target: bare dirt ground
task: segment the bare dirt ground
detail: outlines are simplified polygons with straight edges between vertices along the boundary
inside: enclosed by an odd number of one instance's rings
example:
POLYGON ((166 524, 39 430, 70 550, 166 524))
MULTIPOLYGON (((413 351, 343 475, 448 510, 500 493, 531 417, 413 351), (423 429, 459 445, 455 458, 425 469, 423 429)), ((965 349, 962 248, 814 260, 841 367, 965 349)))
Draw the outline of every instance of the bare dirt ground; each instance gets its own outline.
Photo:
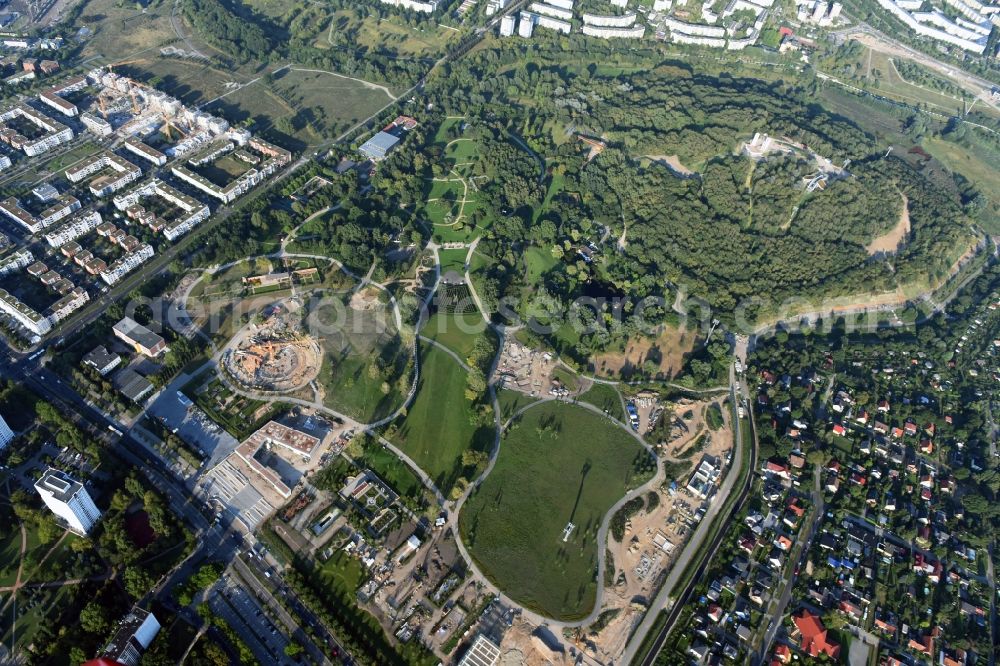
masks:
POLYGON ((519 618, 506 633, 501 644, 501 658, 499 662, 499 666, 568 666, 574 663, 574 659, 564 650, 553 649, 539 636, 535 626, 519 618))
POLYGON ((908 201, 906 196, 901 194, 903 201, 903 206, 898 223, 892 229, 871 241, 866 248, 868 255, 874 255, 882 253, 892 253, 897 250, 907 237, 910 231, 910 220, 908 210, 908 201))
POLYGON ((379 290, 373 287, 367 287, 356 292, 352 297, 350 301, 350 307, 355 310, 360 311, 364 311, 376 309, 379 304, 379 290))
POLYGON ((680 162, 679 155, 645 155, 650 160, 661 162, 677 175, 687 178, 698 174, 680 162))
MULTIPOLYGON (((586 652, 603 663, 617 662, 635 626, 641 619, 649 600, 655 592, 654 585, 659 574, 669 569, 675 555, 681 551, 693 525, 692 516, 703 501, 685 490, 688 475, 687 471, 681 478, 666 480, 664 487, 657 491, 658 505, 651 511, 643 510, 628 520, 622 542, 616 542, 610 534, 608 546, 615 570, 614 581, 606 591, 603 610, 619 609, 618 615, 599 633, 586 635, 586 652), (668 491, 671 481, 676 481, 678 488, 673 494, 668 491)), ((715 400, 687 401, 678 402, 673 411, 663 416, 676 422, 668 448, 668 457, 684 452, 704 433, 709 433, 709 439, 702 450, 692 453, 688 459, 693 468, 705 454, 723 459, 732 448, 733 439, 728 408, 723 410, 724 424, 718 431, 711 431, 705 422, 705 410, 715 400)))
POLYGON ((626 344, 625 350, 621 352, 607 352, 595 355, 590 359, 595 375, 616 378, 628 375, 630 369, 640 367, 648 360, 656 364, 656 371, 661 375, 674 376, 681 368, 684 356, 694 348, 697 336, 694 331, 665 325, 656 338, 636 337, 629 340, 626 344))

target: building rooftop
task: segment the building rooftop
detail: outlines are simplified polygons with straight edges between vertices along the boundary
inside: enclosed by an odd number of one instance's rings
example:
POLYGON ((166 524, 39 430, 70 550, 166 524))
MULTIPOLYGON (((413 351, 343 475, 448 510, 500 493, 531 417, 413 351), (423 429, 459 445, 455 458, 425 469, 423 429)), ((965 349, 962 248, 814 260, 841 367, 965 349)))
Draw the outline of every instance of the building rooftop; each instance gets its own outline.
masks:
POLYGON ((124 396, 133 401, 137 402, 147 393, 153 388, 152 382, 130 368, 125 368, 115 375, 113 382, 115 386, 124 396))
POLYGON ((49 468, 35 483, 35 489, 43 489, 50 493, 57 499, 63 502, 67 502, 81 490, 83 489, 83 485, 64 472, 54 468, 49 468))
POLYGON ((95 348, 86 354, 82 359, 83 363, 87 364, 99 369, 103 368, 120 358, 118 355, 110 352, 103 345, 95 348))
POLYGON ((155 346, 164 342, 163 338, 140 324, 129 317, 125 317, 114 326, 115 332, 139 344, 148 349, 154 348, 155 346))
POLYGON ((310 455, 320 442, 318 438, 309 434, 289 427, 274 421, 270 421, 250 436, 244 443, 247 449, 255 452, 263 445, 278 445, 304 455, 310 455))
POLYGON ((380 131, 362 145, 359 150, 364 154, 371 156, 374 155, 384 156, 396 146, 400 141, 399 137, 384 131, 380 131))
POLYGON ((135 606, 121 621, 113 637, 104 650, 104 657, 117 661, 123 661, 129 658, 131 653, 137 652, 141 655, 149 646, 159 631, 160 625, 155 616, 150 612, 135 606))
POLYGON ((498 662, 500 655, 500 648, 492 641, 480 633, 476 638, 472 645, 459 663, 459 666, 493 666, 498 662))

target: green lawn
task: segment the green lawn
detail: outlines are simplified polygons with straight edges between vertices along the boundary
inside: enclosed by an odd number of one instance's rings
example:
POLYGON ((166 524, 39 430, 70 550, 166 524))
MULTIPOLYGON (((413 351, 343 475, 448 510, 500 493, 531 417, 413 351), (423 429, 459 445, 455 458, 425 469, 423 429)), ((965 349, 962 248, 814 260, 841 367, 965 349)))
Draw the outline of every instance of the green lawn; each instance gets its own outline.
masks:
POLYGON ((317 570, 319 576, 326 586, 336 593, 354 594, 360 586, 364 577, 364 571, 359 560, 347 554, 342 550, 338 550, 324 563, 317 570))
POLYGON ((621 399, 617 390, 611 385, 599 383, 594 383, 591 388, 581 395, 579 400, 593 405, 604 411, 606 410, 611 416, 619 420, 624 420, 625 416, 621 404, 621 399))
POLYGON ((537 284, 541 279, 542 275, 556 266, 559 261, 552 256, 550 248, 533 247, 527 249, 524 254, 525 260, 527 267, 525 277, 525 283, 529 285, 537 284))
POLYGON ((497 397, 500 407, 501 417, 502 421, 506 421, 519 409, 538 400, 539 398, 530 396, 524 393, 517 391, 505 389, 498 389, 497 393, 497 397))
POLYGON ((378 311, 357 311, 348 306, 342 309, 332 308, 315 310, 324 357, 317 381, 323 392, 324 404, 366 423, 389 414, 399 406, 408 387, 410 348, 396 331, 389 314, 378 311))
POLYGON ((600 416, 566 403, 549 402, 528 410, 504 438, 496 466, 465 505, 459 520, 462 537, 483 573, 516 602, 557 620, 574 620, 586 616, 593 608, 596 593, 597 531, 610 507, 628 490, 647 480, 653 471, 651 456, 624 431, 600 416), (569 521, 576 525, 567 542, 563 542, 563 531, 569 521))
POLYGON ((465 362, 472 352, 477 339, 483 335, 488 335, 495 345, 495 336, 489 331, 486 323, 478 311, 471 312, 450 314, 442 312, 436 313, 430 317, 420 332, 423 336, 434 340, 455 352, 465 362))
POLYGON ((423 485, 413 470, 390 450, 380 445, 376 444, 365 449, 364 453, 357 461, 359 465, 369 468, 402 497, 417 499, 423 494, 423 485))
POLYGON ((930 138, 923 141, 924 149, 947 167, 972 181, 988 200, 980 216, 988 233, 1000 233, 1000 169, 996 165, 996 156, 990 154, 990 149, 974 144, 968 147, 938 138, 930 138))
POLYGON ((439 250, 439 256, 441 264, 441 274, 443 275, 449 271, 455 271, 460 274, 464 274, 465 268, 465 259, 467 255, 467 250, 463 248, 457 249, 439 250))
POLYGON ((466 371, 445 352, 425 343, 421 347, 421 375, 417 395, 406 415, 389 437, 428 474, 443 493, 447 494, 459 478, 475 471, 466 468, 462 461, 462 453, 470 448, 487 452, 493 443, 493 428, 475 426, 471 421, 474 405, 465 397, 466 371))

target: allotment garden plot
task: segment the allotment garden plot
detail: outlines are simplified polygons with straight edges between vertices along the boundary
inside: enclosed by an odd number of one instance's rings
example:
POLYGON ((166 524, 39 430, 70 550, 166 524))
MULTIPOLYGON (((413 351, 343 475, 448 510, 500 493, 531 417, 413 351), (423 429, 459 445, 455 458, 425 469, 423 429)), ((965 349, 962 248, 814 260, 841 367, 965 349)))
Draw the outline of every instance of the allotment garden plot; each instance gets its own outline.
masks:
POLYGON ((629 490, 647 481, 656 467, 651 455, 625 431, 602 416, 564 403, 547 403, 529 409, 505 435, 495 467, 464 506, 460 518, 460 533, 474 560, 485 575, 514 600, 549 617, 566 621, 587 617, 595 605, 598 549, 597 533, 607 511, 629 490))

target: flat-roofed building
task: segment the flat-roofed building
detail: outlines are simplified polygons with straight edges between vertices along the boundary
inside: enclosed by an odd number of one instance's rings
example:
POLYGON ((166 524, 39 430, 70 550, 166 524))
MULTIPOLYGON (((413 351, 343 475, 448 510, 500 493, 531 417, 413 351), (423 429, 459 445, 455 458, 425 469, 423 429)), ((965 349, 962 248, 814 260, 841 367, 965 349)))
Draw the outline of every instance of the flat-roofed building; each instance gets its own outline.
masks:
POLYGON ((128 344, 138 352, 150 357, 155 357, 166 350, 166 344, 163 338, 129 317, 125 317, 113 326, 114 335, 128 344))
POLYGON ((458 663, 458 666, 495 666, 498 662, 501 655, 499 646, 483 634, 479 634, 463 657, 458 663))
POLYGON ((380 131, 360 146, 359 151, 366 157, 374 161, 378 161, 384 159, 397 145, 400 141, 400 138, 387 132, 380 131))
POLYGON ((160 631, 161 626, 156 617, 150 612, 136 606, 123 618, 110 642, 103 651, 103 657, 125 666, 138 666, 144 653, 160 631))
POLYGON ((101 376, 105 376, 120 365, 122 359, 119 355, 108 351, 106 347, 101 345, 88 352, 82 359, 82 363, 96 370, 101 376))
POLYGON ((140 140, 134 137, 130 137, 124 141, 124 147, 131 152, 144 159, 158 166, 164 166, 167 161, 167 156, 163 153, 140 140))
POLYGON ((0 416, 0 450, 4 449, 14 438, 15 434, 1 414, 0 416))

